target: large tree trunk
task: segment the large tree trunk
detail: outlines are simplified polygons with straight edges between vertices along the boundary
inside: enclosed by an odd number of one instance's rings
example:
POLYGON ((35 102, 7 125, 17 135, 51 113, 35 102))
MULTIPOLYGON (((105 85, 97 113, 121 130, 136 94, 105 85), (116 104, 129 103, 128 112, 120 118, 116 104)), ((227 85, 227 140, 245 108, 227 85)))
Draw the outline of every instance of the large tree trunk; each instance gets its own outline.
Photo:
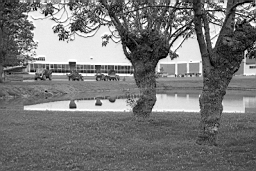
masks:
POLYGON ((203 72, 203 89, 199 99, 201 119, 200 124, 200 130, 199 135, 197 141, 198 144, 211 145, 217 145, 217 137, 218 131, 220 124, 221 115, 223 110, 222 102, 224 97, 226 93, 227 88, 232 78, 235 73, 239 68, 244 56, 244 52, 239 50, 237 51, 232 51, 233 46, 227 46, 223 38, 223 43, 215 48, 212 59, 216 59, 212 63, 211 67, 205 67, 204 65, 203 72))
POLYGON ((3 66, 1 62, 0 65, 0 83, 3 83, 3 66))
POLYGON ((3 56, 4 58, 3 53, 3 45, 2 47, 3 43, 2 38, 3 37, 1 33, 2 33, 1 28, 0 31, 0 83, 4 82, 3 81, 3 56))
POLYGON ((224 77, 222 73, 223 71, 216 69, 212 69, 209 74, 204 74, 203 89, 199 99, 200 109, 201 119, 199 128, 200 130, 199 135, 197 141, 198 144, 211 145, 216 145, 217 143, 217 137, 218 129, 220 125, 220 121, 223 109, 222 103, 225 93, 226 95, 226 90, 230 81, 232 77, 232 74, 228 74, 228 77, 224 77))
POLYGON ((144 119, 150 116, 150 114, 152 111, 153 106, 155 105, 156 99, 156 85, 155 72, 155 68, 157 63, 152 61, 147 61, 143 62, 138 60, 134 65, 134 76, 136 83, 140 90, 140 97, 137 101, 135 106, 133 109, 134 116, 138 119, 144 119))
POLYGON ((123 30, 122 41, 123 49, 126 56, 132 64, 134 68, 134 76, 136 84, 140 90, 140 97, 137 101, 135 106, 133 109, 134 116, 138 119, 145 119, 149 117, 155 104, 156 100, 156 88, 155 69, 159 60, 166 58, 169 52, 169 45, 166 37, 158 33, 158 31, 148 29, 143 32, 139 37, 133 34, 127 33, 123 30))
POLYGON ((200 132, 197 141, 198 144, 213 145, 217 145, 217 135, 220 124, 221 115, 223 110, 222 102, 228 86, 234 74, 239 68, 243 58, 244 58, 244 51, 252 47, 256 40, 256 28, 252 26, 245 20, 241 22, 235 22, 235 14, 236 10, 234 4, 238 2, 232 0, 228 0, 227 3, 226 17, 224 21, 214 48, 212 47, 208 17, 204 11, 201 1, 193 1, 194 17, 195 28, 201 54, 203 66, 203 75, 204 79, 203 82, 204 86, 201 95, 199 99, 200 105, 201 120, 200 123, 200 132))
MULTIPOLYGON (((3 74, 3 57, 4 59, 3 52, 3 42, 4 44, 3 39, 3 35, 4 37, 3 32, 3 23, 0 23, 0 83, 4 82, 3 81, 3 76, 2 78, 3 74)), ((3 5, 1 2, 0 7, 0 15, 2 15, 3 5)))

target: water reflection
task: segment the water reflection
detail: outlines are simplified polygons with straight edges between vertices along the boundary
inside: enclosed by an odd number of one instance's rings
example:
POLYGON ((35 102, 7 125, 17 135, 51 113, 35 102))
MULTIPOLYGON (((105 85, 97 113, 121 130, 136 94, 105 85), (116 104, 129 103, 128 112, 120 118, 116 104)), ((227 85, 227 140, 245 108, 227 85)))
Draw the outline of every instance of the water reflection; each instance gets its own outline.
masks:
MULTIPOLYGON (((111 103, 108 99, 101 99, 102 106, 95 106, 96 99, 79 100, 75 100, 77 107, 76 109, 69 109, 69 105, 70 101, 58 101, 54 102, 31 105, 24 106, 24 110, 44 110, 67 111, 131 111, 131 107, 127 105, 126 99, 124 97, 123 99, 117 98, 115 103, 111 103)), ((157 101, 152 111, 164 112, 165 111, 173 111, 194 112, 199 112, 199 103, 198 99, 200 94, 157 94, 157 101)), ((249 112, 256 112, 256 96, 249 97, 238 95, 226 95, 223 102, 224 112, 238 112, 242 113, 249 112)))

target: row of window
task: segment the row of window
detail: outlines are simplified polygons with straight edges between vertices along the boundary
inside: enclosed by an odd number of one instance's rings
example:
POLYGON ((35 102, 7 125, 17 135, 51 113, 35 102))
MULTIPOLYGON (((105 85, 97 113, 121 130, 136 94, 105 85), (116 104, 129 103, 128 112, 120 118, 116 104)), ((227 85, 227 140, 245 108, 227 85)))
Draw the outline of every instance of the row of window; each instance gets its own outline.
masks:
POLYGON ((249 66, 250 69, 255 69, 256 67, 256 66, 249 66))
POLYGON ((53 73, 69 73, 72 67, 72 70, 76 70, 81 73, 108 73, 109 70, 114 70, 118 73, 131 74, 133 73, 133 68, 132 66, 114 65, 79 65, 71 66, 67 64, 39 64, 31 63, 33 64, 29 64, 29 72, 37 72, 35 71, 39 68, 42 68, 49 69, 53 71, 53 73))
MULTIPOLYGON (((33 67, 34 69, 41 68, 57 69, 68 69, 68 70, 70 69, 70 65, 66 64, 39 64, 34 63, 30 64, 30 66, 31 70, 33 67)), ((75 65, 76 69, 93 69, 91 70, 95 69, 95 66, 94 65, 76 65, 76 67, 75 65)))
POLYGON ((33 60, 38 61, 45 61, 45 57, 39 57, 37 58, 33 58, 33 60))

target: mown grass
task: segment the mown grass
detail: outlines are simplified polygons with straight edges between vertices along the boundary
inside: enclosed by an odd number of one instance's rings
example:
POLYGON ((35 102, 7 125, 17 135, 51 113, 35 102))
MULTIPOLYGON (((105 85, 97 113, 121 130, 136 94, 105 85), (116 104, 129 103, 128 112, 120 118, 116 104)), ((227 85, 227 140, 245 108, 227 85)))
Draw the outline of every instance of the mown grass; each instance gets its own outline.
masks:
MULTIPOLYGON (((218 143, 218 147, 199 146, 195 144, 200 117, 199 113, 153 113, 149 121, 145 122, 138 122, 133 120, 131 113, 97 112, 67 112, 0 110, 0 171, 25 171, 30 170, 34 171, 81 170, 93 171, 96 170, 103 170, 130 171, 134 170, 141 171, 193 170, 198 171, 219 170, 224 171, 229 170, 248 171, 255 170, 256 162, 256 114, 223 114, 218 143)), ((126 81, 114 82, 87 82, 49 81, 27 82, 12 82, 0 84, 0 90, 9 88, 16 92, 30 88, 44 90, 54 88, 68 92, 88 92, 98 90, 109 89, 110 94, 112 90, 127 89, 133 90, 136 86, 134 81, 130 76, 126 81)), ((202 78, 161 78, 157 80, 159 87, 163 87, 167 89, 187 87, 186 91, 192 91, 196 87, 202 87, 202 78)), ((256 77, 234 77, 229 87, 256 88, 256 77)), ((256 92, 248 91, 251 95, 256 92)))
MULTIPOLYGON (((169 89, 172 88, 178 87, 178 88, 182 87, 189 88, 201 88, 203 85, 203 78, 201 77, 179 77, 177 78, 173 77, 169 77, 167 78, 160 78, 156 79, 157 83, 157 87, 165 87, 169 89)), ((229 85, 229 88, 233 87, 248 88, 256 88, 256 76, 234 76, 229 85)), ((64 75, 54 75, 53 77, 53 81, 48 81, 24 82, 9 82, 4 84, 11 85, 44 85, 59 84, 64 82, 62 81, 68 80, 66 76, 64 75)), ((110 85, 116 85, 116 82, 102 81, 95 82, 87 81, 85 80, 95 80, 95 76, 88 76, 84 77, 85 81, 83 82, 79 82, 75 81, 65 82, 65 84, 69 84, 76 85, 82 84, 87 85, 85 84, 92 85, 98 85, 104 87, 110 85)), ((133 86, 130 87, 136 87, 134 79, 132 76, 127 76, 125 77, 125 81, 123 81, 124 76, 121 76, 121 79, 118 84, 123 85, 128 84, 133 86)), ((34 77, 34 75, 26 75, 24 79, 33 79, 30 77, 34 77)))
POLYGON ((149 121, 142 122, 134 121, 131 113, 99 112, 76 112, 30 111, 0 110, 0 170, 7 171, 43 171, 47 170, 54 171, 60 170, 65 171, 77 170, 86 171, 94 171, 98 170, 113 171, 167 171, 172 170, 203 171, 214 170, 229 171, 227 170, 250 171, 255 170, 256 162, 256 114, 224 114, 223 117, 217 147, 200 146, 195 144, 198 128, 199 119, 200 117, 198 113, 153 113, 149 121))

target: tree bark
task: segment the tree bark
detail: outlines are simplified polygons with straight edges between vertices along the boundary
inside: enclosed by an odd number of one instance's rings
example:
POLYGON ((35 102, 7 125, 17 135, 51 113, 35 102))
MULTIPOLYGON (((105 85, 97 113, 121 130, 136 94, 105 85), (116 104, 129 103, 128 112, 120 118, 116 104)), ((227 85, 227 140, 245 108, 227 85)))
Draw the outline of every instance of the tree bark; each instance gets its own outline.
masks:
POLYGON ((156 62, 148 61, 145 62, 141 61, 137 61, 134 65, 134 76, 136 84, 140 90, 140 98, 136 101, 136 105, 133 109, 134 116, 138 119, 144 119, 149 117, 154 105, 155 105, 156 99, 156 85, 155 72, 156 62))
POLYGON ((210 145, 217 145, 217 137, 221 116, 223 109, 222 102, 228 86, 234 74, 239 68, 244 56, 244 51, 249 48, 252 47, 256 40, 256 28, 247 23, 246 20, 240 23, 239 22, 235 23, 235 7, 233 6, 236 1, 228 0, 226 16, 217 41, 214 48, 212 49, 210 40, 209 29, 209 22, 206 18, 201 1, 193 0, 193 7, 195 14, 194 23, 202 59, 203 67, 203 89, 199 99, 201 116, 199 136, 196 142, 199 144, 210 145))
POLYGON ((203 89, 199 99, 200 108, 201 120, 199 126, 199 135, 197 141, 198 144, 202 145, 217 145, 217 135, 220 124, 220 121, 223 110, 223 106, 222 103, 225 93, 226 95, 226 90, 231 79, 233 74, 232 73, 222 74, 223 70, 214 68, 216 69, 211 70, 209 74, 204 74, 203 87, 203 89))
POLYGON ((0 83, 3 83, 3 66, 1 62, 0 65, 0 83))
POLYGON ((0 28, 0 83, 3 83, 3 56, 4 58, 3 53, 3 46, 2 45, 3 43, 2 36, 3 38, 2 31, 0 28))
POLYGON ((220 41, 215 47, 211 59, 211 67, 203 66, 203 85, 203 89, 200 98, 199 97, 201 118, 200 125, 200 130, 199 135, 197 141, 198 144, 213 145, 217 145, 217 135, 220 124, 221 115, 223 110, 222 102, 228 86, 232 78, 235 73, 240 67, 240 65, 244 57, 244 51, 250 47, 256 40, 256 28, 255 28, 245 23, 238 27, 232 34, 224 35, 219 37, 220 41))
POLYGON ((134 68, 134 76, 136 84, 140 90, 140 97, 137 101, 135 107, 133 108, 133 112, 136 119, 145 119, 149 117, 155 104, 156 100, 156 88, 155 69, 159 60, 167 57, 169 51, 168 42, 164 36, 160 34, 156 31, 150 30, 146 30, 145 33, 141 34, 141 37, 137 37, 131 34, 122 35, 122 43, 124 52, 126 56, 132 64, 134 68), (129 53, 127 49, 129 49, 129 53))
POLYGON ((0 83, 4 82, 3 81, 3 76, 2 78, 3 74, 3 35, 4 37, 3 32, 3 23, 2 19, 3 21, 2 14, 3 16, 2 12, 3 14, 3 4, 1 1, 0 6, 0 83))

